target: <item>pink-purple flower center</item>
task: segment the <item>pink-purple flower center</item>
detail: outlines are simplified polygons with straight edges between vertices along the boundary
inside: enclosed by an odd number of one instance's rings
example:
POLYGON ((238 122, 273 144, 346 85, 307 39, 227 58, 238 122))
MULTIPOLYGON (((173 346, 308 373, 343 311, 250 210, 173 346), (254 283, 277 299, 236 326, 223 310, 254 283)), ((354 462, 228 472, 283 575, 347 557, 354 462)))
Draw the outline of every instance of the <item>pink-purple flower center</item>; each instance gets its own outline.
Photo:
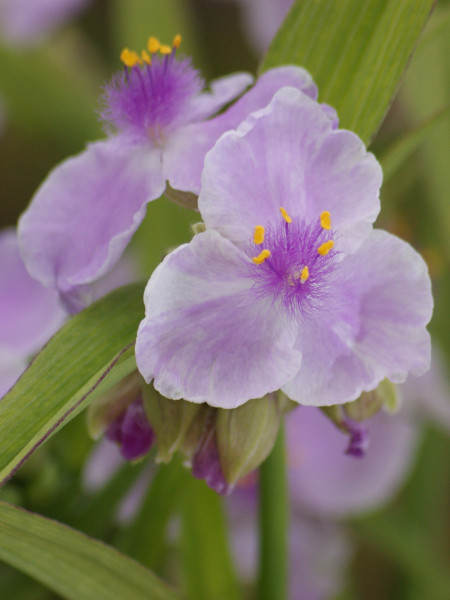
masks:
POLYGON ((251 276, 254 280, 253 289, 259 297, 270 298, 274 301, 280 303, 291 317, 296 318, 310 314, 319 310, 329 296, 332 283, 331 276, 335 269, 337 253, 333 239, 330 215, 326 210, 315 220, 309 223, 298 217, 291 218, 284 209, 280 207, 281 217, 277 223, 270 223, 265 227, 259 225, 255 227, 255 232, 249 252, 252 259, 251 276))
POLYGON ((126 49, 122 53, 121 57, 125 65, 124 71, 117 73, 105 88, 104 101, 106 106, 101 115, 108 127, 124 133, 134 141, 158 144, 163 142, 166 134, 189 121, 191 109, 191 100, 199 94, 204 87, 204 83, 199 74, 192 66, 190 58, 178 59, 175 54, 181 39, 177 36, 174 41, 173 48, 159 44, 155 38, 150 38, 148 46, 150 54, 145 51, 140 55, 126 49), (161 55, 155 54, 159 50, 161 55))

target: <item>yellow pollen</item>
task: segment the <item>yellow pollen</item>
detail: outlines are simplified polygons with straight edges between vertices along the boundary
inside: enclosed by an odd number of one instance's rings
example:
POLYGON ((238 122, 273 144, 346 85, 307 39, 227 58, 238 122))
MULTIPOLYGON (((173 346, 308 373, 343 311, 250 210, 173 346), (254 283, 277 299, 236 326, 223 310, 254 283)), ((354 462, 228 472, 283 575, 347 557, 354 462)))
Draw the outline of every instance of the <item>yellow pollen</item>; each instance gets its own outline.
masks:
POLYGON ((142 60, 149 65, 151 65, 151 59, 148 53, 144 50, 143 50, 141 54, 142 60))
POLYGON ((158 39, 154 37, 150 37, 148 41, 147 47, 149 52, 152 53, 156 53, 160 48, 160 43, 158 39))
POLYGON ((172 47, 169 46, 164 44, 161 44, 159 48, 161 54, 166 55, 170 54, 172 51, 172 47))
POLYGON ((127 48, 124 48, 120 56, 121 61, 128 67, 133 67, 137 64, 142 64, 142 60, 141 59, 135 52, 131 51, 127 48))
POLYGON ((265 249, 256 257, 252 258, 252 261, 256 264, 260 265, 260 264, 264 263, 265 260, 271 256, 271 254, 269 250, 265 249))
POLYGON ((334 246, 334 242, 335 241, 331 240, 330 241, 323 243, 317 250, 318 253, 323 256, 326 256, 334 246))
POLYGON ((320 223, 322 228, 328 230, 330 230, 332 226, 331 223, 330 212, 326 211, 323 211, 320 215, 320 223))
POLYGON ((288 215, 287 211, 282 207, 280 207, 280 211, 284 220, 288 223, 288 224, 292 222, 292 218, 288 215))
POLYGON ((305 266, 302 271, 301 274, 300 279, 300 283, 303 284, 306 282, 309 277, 309 271, 308 266, 305 266))
POLYGON ((254 231, 254 237, 253 239, 254 243, 258 245, 263 243, 264 241, 265 228, 260 225, 256 225, 254 231))
POLYGON ((172 44, 175 49, 178 49, 182 41, 182 37, 179 34, 174 37, 173 42, 172 44))

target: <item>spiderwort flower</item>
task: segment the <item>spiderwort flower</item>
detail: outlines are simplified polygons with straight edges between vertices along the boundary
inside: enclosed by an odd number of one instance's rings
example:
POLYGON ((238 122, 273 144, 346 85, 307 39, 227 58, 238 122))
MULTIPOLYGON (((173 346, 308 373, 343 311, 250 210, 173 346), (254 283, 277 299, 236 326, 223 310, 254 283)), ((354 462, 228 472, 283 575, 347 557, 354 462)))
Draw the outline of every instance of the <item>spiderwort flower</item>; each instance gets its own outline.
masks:
POLYGON ((148 383, 153 379, 155 388, 166 397, 232 408, 280 388, 293 400, 306 405, 324 406, 348 402, 375 388, 386 377, 395 382, 404 382, 409 370, 417 376, 429 368, 430 342, 426 327, 432 312, 431 286, 424 261, 408 244, 385 232, 371 229, 379 210, 379 190, 382 178, 381 167, 354 133, 334 128, 321 107, 311 98, 292 87, 279 90, 268 107, 251 115, 237 130, 225 133, 206 157, 199 206, 207 230, 195 236, 191 242, 170 253, 152 275, 145 292, 146 316, 139 328, 136 349, 137 366, 148 383))
POLYGON ((252 112, 267 105, 277 90, 286 85, 297 87, 313 98, 317 97, 317 90, 308 73, 302 69, 291 66, 274 69, 262 75, 251 89, 224 113, 211 119, 222 107, 241 94, 253 81, 252 75, 240 73, 212 82, 210 92, 202 92, 203 81, 188 59, 175 56, 181 39, 177 35, 171 48, 150 37, 147 51, 140 56, 126 48, 121 55, 126 69, 115 76, 106 88, 104 98, 106 106, 102 114, 108 130, 108 140, 93 143, 81 154, 64 162, 53 171, 38 191, 19 223, 19 235, 22 253, 30 274, 46 286, 58 290, 69 311, 76 312, 89 303, 89 285, 110 270, 116 262, 144 217, 147 203, 161 196, 168 182, 168 194, 183 192, 194 208, 200 188, 200 179, 205 155, 224 131, 237 127, 252 112))

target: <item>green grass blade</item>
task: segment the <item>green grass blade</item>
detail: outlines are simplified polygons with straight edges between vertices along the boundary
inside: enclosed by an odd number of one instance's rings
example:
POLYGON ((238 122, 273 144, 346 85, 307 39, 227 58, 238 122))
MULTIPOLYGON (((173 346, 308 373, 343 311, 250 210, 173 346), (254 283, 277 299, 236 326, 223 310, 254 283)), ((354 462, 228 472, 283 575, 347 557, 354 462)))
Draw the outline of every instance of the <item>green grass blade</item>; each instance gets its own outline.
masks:
POLYGON ((133 348, 123 352, 126 347, 134 344, 137 328, 144 315, 143 296, 144 284, 134 284, 116 290, 73 318, 51 339, 12 389, 0 402, 0 435, 2 442, 0 449, 0 482, 8 479, 31 453, 44 441, 87 406, 94 398, 136 368, 133 348))
POLYGON ((296 64, 304 67, 311 73, 319 88, 319 100, 334 106, 338 112, 341 127, 354 131, 368 144, 375 134, 397 90, 399 83, 433 7, 434 0, 338 0, 297 0, 274 40, 262 65, 262 71, 284 64, 296 64))
POLYGON ((0 559, 36 579, 68 600, 176 600, 178 595, 152 573, 133 560, 110 547, 79 532, 59 523, 1 502, 0 507, 0 559))

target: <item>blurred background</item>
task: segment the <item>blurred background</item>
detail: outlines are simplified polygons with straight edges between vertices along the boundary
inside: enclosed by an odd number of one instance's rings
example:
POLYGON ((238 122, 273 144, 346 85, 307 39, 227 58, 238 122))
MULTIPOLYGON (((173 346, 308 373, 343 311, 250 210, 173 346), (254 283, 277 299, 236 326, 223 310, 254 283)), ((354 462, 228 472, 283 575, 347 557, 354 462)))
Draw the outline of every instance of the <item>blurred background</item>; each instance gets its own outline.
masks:
MULTIPOLYGON (((438 351, 436 382, 421 386, 421 401, 432 404, 437 394, 441 403, 430 419, 422 409, 414 417, 418 438, 398 485, 379 506, 331 519, 327 527, 338 527, 340 539, 330 535, 336 551, 325 562, 319 544, 302 529, 298 538, 306 541, 297 547, 293 542, 292 577, 303 569, 317 572, 317 579, 324 582, 312 591, 292 591, 293 600, 362 599, 429 600, 450 598, 450 419, 443 404, 450 403, 448 368, 450 357, 450 106, 450 3, 439 0, 385 121, 370 148, 388 169, 382 191, 382 210, 377 224, 408 241, 425 257, 434 284, 435 310, 430 329, 438 351)), ((0 228, 13 226, 40 184, 55 164, 82 150, 87 142, 103 136, 98 118, 100 86, 121 66, 119 56, 124 45, 140 51, 150 34, 169 44, 177 32, 183 35, 182 52, 192 56, 194 65, 202 71, 206 81, 238 70, 256 73, 260 59, 290 3, 277 0, 97 0, 72 3, 73 7, 33 30, 22 23, 12 27, 11 4, 22 5, 21 11, 31 10, 32 1, 0 0, 0 228)), ((189 547, 180 536, 178 520, 167 515, 158 552, 153 552, 149 532, 154 523, 155 498, 147 492, 153 469, 149 464, 128 465, 111 458, 108 463, 92 454, 94 444, 88 437, 83 413, 70 423, 31 458, 11 482, 0 491, 0 498, 69 524, 122 549, 172 581, 188 588, 176 548, 189 555, 189 547)), ((148 278, 167 249, 191 239, 190 224, 198 221, 198 216, 162 198, 148 205, 147 216, 129 248, 140 278, 148 278)), ((234 535, 231 556, 239 564, 246 597, 253 598, 252 565, 245 567, 245 558, 254 554, 255 510, 243 491, 242 511, 229 502, 227 525, 254 528, 247 540, 234 535)), ((4 565, 0 565, 0 599, 5 600, 49 600, 57 597, 31 579, 4 565)), ((170 477, 183 482, 186 498, 211 497, 202 482, 186 479, 180 465, 174 465, 170 477)))

